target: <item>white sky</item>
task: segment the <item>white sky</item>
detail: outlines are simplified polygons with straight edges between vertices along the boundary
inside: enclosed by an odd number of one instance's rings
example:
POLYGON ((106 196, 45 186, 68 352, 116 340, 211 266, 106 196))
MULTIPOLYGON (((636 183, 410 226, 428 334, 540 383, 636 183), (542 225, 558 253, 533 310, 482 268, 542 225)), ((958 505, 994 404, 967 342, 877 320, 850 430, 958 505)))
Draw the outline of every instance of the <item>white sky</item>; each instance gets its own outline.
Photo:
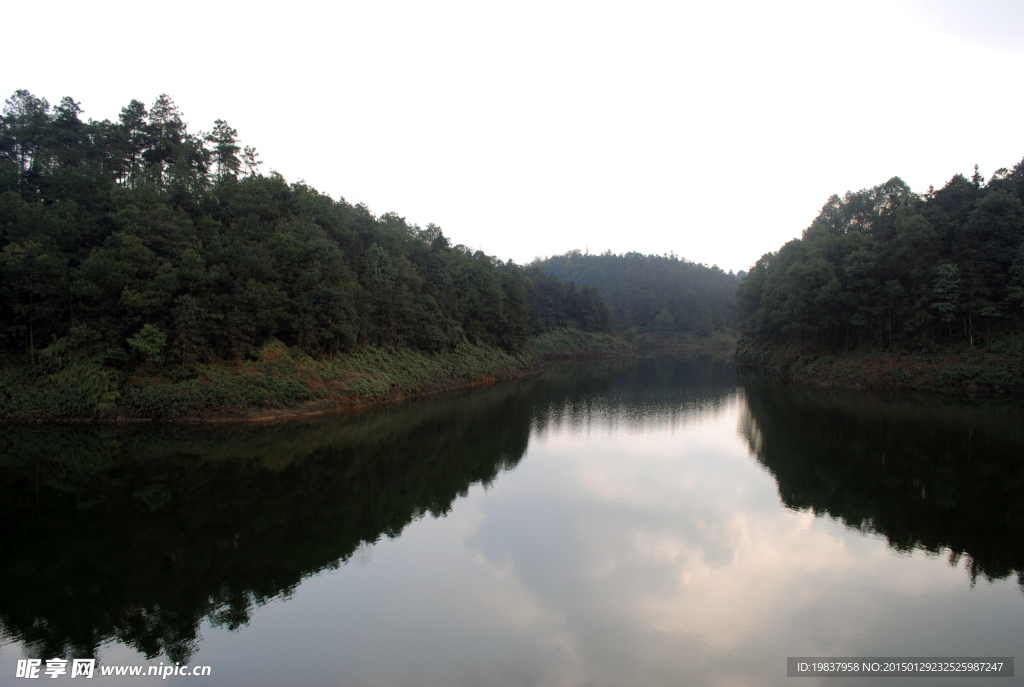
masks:
POLYGON ((389 2, 349 3, 90 2, 8 3, 5 13, 5 65, 0 74, 0 99, 23 87, 55 103, 66 94, 81 102, 87 117, 113 119, 132 97, 150 104, 163 91, 176 100, 192 130, 209 130, 215 118, 225 118, 261 155, 265 166, 331 195, 366 204, 378 215, 393 210, 416 224, 438 223, 452 240, 517 262, 574 249, 676 253, 695 261, 740 270, 802 231, 831 194, 869 187, 898 174, 919 192, 979 165, 986 178, 998 167, 1011 167, 1024 156, 1024 87, 1024 2, 849 2, 775 3, 593 2, 389 2))

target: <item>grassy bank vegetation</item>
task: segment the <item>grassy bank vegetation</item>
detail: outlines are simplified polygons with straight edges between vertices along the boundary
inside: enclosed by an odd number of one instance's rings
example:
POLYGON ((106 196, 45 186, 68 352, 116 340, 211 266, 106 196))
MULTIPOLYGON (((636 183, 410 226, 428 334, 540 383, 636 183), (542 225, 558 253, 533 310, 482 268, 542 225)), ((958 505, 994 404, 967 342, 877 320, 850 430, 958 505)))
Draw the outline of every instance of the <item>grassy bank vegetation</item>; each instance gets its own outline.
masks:
POLYGON ((39 376, 29 367, 5 368, 0 374, 0 420, 136 419, 194 420, 268 417, 337 410, 376 404, 409 396, 521 376, 535 370, 538 357, 529 349, 512 354, 492 347, 466 345, 439 354, 410 349, 364 348, 326 360, 316 360, 275 340, 262 347, 256 360, 199 364, 189 368, 159 367, 122 373, 91 361, 81 362, 39 376))
POLYGON ((709 335, 702 336, 686 333, 682 334, 651 332, 638 335, 636 340, 638 347, 641 351, 723 352, 732 353, 736 350, 737 340, 734 334, 729 330, 711 332, 709 335))
POLYGON ((636 347, 634 342, 602 332, 587 332, 573 327, 566 327, 548 331, 530 338, 529 343, 542 359, 562 359, 620 357, 629 357, 635 355, 636 347))
POLYGON ((926 351, 889 351, 878 349, 862 349, 825 353, 810 352, 796 345, 785 347, 768 345, 749 339, 740 341, 736 357, 746 366, 769 370, 793 381, 825 387, 858 389, 935 391, 963 395, 983 394, 987 395, 1024 394, 1024 336, 1006 336, 995 339, 987 346, 972 346, 966 342, 926 351))

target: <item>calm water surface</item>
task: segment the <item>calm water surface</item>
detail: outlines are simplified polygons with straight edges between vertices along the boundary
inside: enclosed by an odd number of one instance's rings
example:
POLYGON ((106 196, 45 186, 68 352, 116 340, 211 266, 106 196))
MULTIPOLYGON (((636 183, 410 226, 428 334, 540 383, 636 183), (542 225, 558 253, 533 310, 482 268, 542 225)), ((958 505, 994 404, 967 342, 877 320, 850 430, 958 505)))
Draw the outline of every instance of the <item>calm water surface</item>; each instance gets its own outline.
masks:
MULTIPOLYGON (((1016 403, 967 404, 924 398, 899 399, 814 393, 738 375, 732 365, 701 358, 557 366, 538 378, 359 414, 261 425, 185 427, 0 426, 0 684, 13 684, 18 658, 97 657, 102 665, 182 663, 213 666, 210 679, 170 677, 168 683, 232 685, 595 685, 967 684, 969 680, 786 679, 786 656, 1024 656, 1024 412, 1016 403)), ((101 678, 88 684, 150 684, 155 678, 101 678)), ((975 680, 979 685, 1022 684, 1019 678, 975 680)))

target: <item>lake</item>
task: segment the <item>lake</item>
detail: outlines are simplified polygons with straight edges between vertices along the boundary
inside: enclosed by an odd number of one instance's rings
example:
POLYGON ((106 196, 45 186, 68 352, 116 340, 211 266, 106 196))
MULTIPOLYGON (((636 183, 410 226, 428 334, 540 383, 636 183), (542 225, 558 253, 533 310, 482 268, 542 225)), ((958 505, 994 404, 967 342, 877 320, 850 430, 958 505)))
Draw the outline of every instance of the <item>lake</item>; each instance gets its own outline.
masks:
MULTIPOLYGON (((740 375, 731 363, 707 358, 663 358, 552 365, 538 377, 356 413, 269 423, 209 425, 41 425, 0 427, 0 684, 15 684, 18 659, 96 657, 99 665, 211 666, 209 678, 169 676, 167 682, 227 685, 568 686, 936 684, 936 678, 786 678, 788 656, 1024 656, 1024 406, 1019 402, 965 402, 927 397, 884 397, 789 388, 770 379, 740 375)), ((101 676, 99 666, 91 684, 151 684, 161 678, 101 676)), ((1020 684, 1020 677, 940 680, 939 684, 1020 684)))

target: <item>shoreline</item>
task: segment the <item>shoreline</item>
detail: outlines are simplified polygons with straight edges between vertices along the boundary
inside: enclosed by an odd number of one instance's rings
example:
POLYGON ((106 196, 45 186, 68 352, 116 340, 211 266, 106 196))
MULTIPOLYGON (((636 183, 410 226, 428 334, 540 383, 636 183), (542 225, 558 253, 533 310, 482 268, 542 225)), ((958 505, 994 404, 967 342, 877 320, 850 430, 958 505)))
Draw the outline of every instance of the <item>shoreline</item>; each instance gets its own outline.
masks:
POLYGON ((406 349, 368 348, 326 360, 314 360, 275 341, 261 349, 256 360, 210 362, 185 370, 170 368, 146 368, 125 372, 93 367, 67 374, 35 376, 27 367, 0 369, 0 424, 74 423, 225 423, 263 421, 364 409, 445 391, 469 388, 527 376, 539 371, 539 358, 529 348, 512 354, 490 347, 468 345, 442 353, 428 353, 406 349), (108 387, 104 395, 96 393, 94 381, 100 374, 108 387))
MULTIPOLYGON (((440 354, 404 349, 367 348, 328 360, 314 360, 275 341, 261 348, 255 361, 213 361, 183 372, 172 368, 142 369, 129 374, 96 369, 86 370, 82 377, 105 373, 116 391, 102 398, 67 381, 68 375, 34 376, 26 367, 0 369, 0 400, 4 406, 0 424, 111 424, 166 423, 188 424, 261 422, 360 411, 441 393, 468 389, 534 376, 543 370, 543 360, 558 360, 530 346, 514 354, 484 346, 467 345, 440 354)), ((571 352, 574 359, 631 357, 634 351, 621 346, 626 342, 609 336, 573 332, 578 349, 571 352)))
POLYGON ((989 347, 950 346, 931 352, 897 352, 873 350, 847 351, 836 354, 817 354, 794 347, 783 348, 741 339, 737 352, 736 364, 739 369, 773 374, 788 383, 823 389, 903 393, 914 392, 969 398, 1018 398, 1024 396, 1024 358, 1012 345, 996 345, 989 347))
POLYGON ((482 379, 448 385, 442 385, 437 388, 374 400, 347 402, 342 400, 332 401, 326 399, 319 402, 333 405, 322 409, 282 408, 275 412, 257 415, 159 418, 119 416, 115 417, 71 418, 0 419, 0 425, 73 424, 96 424, 113 425, 146 424, 231 424, 270 422, 334 414, 355 413, 426 397, 524 379, 541 374, 542 366, 518 374, 486 377, 482 379))
POLYGON ((486 347, 468 346, 439 355, 407 350, 368 349, 327 361, 314 361, 275 342, 264 347, 255 361, 219 361, 201 365, 184 377, 176 378, 172 369, 159 369, 122 376, 114 408, 87 412, 62 409, 54 394, 73 390, 49 387, 43 378, 12 383, 9 373, 0 391, 0 400, 9 400, 18 393, 32 401, 20 413, 0 418, 0 425, 61 424, 230 424, 274 421, 362 411, 425 397, 532 377, 544 371, 544 363, 635 358, 639 356, 679 353, 729 354, 719 345, 675 347, 639 347, 612 335, 569 330, 548 333, 566 347, 544 347, 536 336, 529 348, 514 355, 486 347))

